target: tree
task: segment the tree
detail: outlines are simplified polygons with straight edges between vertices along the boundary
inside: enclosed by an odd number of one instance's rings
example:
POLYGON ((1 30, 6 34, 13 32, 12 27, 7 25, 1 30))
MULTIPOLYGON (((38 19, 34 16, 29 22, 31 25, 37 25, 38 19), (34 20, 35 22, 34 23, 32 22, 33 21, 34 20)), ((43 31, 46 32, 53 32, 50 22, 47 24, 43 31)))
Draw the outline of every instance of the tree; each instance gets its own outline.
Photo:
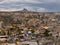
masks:
POLYGON ((0 35, 5 35, 6 34, 4 30, 1 30, 0 33, 0 35))
POLYGON ((14 19, 12 15, 8 15, 6 16, 1 16, 2 19, 4 23, 4 25, 10 24, 14 22, 14 19))
POLYGON ((46 37, 50 35, 49 32, 51 31, 45 30, 44 34, 43 32, 44 36, 46 36, 46 37))

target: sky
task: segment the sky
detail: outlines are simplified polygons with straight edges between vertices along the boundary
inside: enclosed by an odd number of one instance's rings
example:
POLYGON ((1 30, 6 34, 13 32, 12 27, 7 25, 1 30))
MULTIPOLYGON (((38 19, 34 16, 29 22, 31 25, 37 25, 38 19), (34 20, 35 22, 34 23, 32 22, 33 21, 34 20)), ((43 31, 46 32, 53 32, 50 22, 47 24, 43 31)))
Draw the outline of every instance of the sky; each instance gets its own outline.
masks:
POLYGON ((60 12, 60 0, 0 0, 0 11, 19 11, 24 9, 24 8, 30 11, 45 12, 60 12))

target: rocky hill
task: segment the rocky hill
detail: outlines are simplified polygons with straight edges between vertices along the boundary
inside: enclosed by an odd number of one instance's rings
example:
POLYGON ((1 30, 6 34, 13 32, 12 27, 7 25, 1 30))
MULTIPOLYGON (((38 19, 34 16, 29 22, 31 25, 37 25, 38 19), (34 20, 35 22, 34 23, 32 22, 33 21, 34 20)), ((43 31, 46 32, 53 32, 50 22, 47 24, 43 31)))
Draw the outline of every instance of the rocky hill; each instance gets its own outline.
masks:
POLYGON ((53 13, 55 12, 37 12, 29 11, 25 9, 21 11, 14 11, 8 12, 10 11, 6 12, 8 11, 4 12, 6 11, 0 11, 0 21, 3 21, 3 26, 10 25, 11 24, 15 24, 13 23, 18 24, 19 23, 20 24, 24 24, 25 26, 34 27, 36 29, 40 29, 42 25, 43 26, 47 26, 46 25, 50 27, 49 29, 51 30, 52 29, 60 31, 59 28, 60 30, 60 13, 55 13, 57 12, 53 13))

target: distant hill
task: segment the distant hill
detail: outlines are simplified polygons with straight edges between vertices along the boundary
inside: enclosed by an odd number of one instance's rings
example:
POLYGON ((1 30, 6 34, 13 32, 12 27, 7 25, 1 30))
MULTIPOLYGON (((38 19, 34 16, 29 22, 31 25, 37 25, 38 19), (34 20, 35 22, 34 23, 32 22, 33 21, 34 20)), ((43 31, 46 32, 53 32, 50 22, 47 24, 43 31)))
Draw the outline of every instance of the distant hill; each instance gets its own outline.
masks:
POLYGON ((47 25, 51 26, 52 25, 52 26, 55 26, 55 25, 60 25, 60 13, 59 12, 57 13, 57 12, 34 12, 34 11, 29 11, 25 9, 20 11, 0 11, 0 21, 3 21, 4 23, 3 25, 9 25, 10 24, 16 23, 19 22, 21 25, 22 23, 29 26, 36 26, 36 27, 40 27, 40 25, 45 25, 47 23, 47 25), (53 20, 52 22, 51 20, 53 20), (54 19, 55 19, 55 22, 54 19), (54 21, 54 22, 53 22, 54 21))

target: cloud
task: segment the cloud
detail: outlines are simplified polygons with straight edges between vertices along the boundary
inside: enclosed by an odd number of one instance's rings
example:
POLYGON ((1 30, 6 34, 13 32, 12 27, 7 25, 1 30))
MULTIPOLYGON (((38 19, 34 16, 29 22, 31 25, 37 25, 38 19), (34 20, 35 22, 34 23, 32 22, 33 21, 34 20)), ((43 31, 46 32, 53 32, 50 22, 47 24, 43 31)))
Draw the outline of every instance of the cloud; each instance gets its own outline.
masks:
POLYGON ((18 3, 16 2, 25 3, 43 3, 37 0, 2 0, 4 1, 0 1, 0 4, 7 3, 18 3))
POLYGON ((25 0, 25 2, 32 3, 43 3, 37 0, 25 0))
POLYGON ((10 9, 2 8, 1 7, 0 11, 19 11, 24 9, 22 8, 18 9, 14 8, 8 8, 10 9))
POLYGON ((48 10, 44 8, 41 7, 36 10, 39 12, 47 12, 48 10))
POLYGON ((28 10, 29 11, 36 11, 34 10, 35 8, 34 7, 26 6, 22 6, 19 8, 11 8, 13 7, 9 8, 4 7, 6 8, 0 8, 0 11, 19 11, 24 9, 24 8, 28 10))
POLYGON ((15 2, 13 3, 18 2, 23 2, 20 0, 4 0, 0 2, 0 4, 8 3, 12 3, 15 2))
POLYGON ((40 0, 41 2, 46 3, 60 3, 60 0, 40 0))
POLYGON ((14 10, 18 11, 16 10, 22 10, 24 8, 28 9, 28 10, 41 12, 48 12, 46 11, 51 12, 58 12, 59 11, 60 13, 60 0, 0 0, 0 10, 3 11, 3 10, 6 11, 16 11, 14 10))

